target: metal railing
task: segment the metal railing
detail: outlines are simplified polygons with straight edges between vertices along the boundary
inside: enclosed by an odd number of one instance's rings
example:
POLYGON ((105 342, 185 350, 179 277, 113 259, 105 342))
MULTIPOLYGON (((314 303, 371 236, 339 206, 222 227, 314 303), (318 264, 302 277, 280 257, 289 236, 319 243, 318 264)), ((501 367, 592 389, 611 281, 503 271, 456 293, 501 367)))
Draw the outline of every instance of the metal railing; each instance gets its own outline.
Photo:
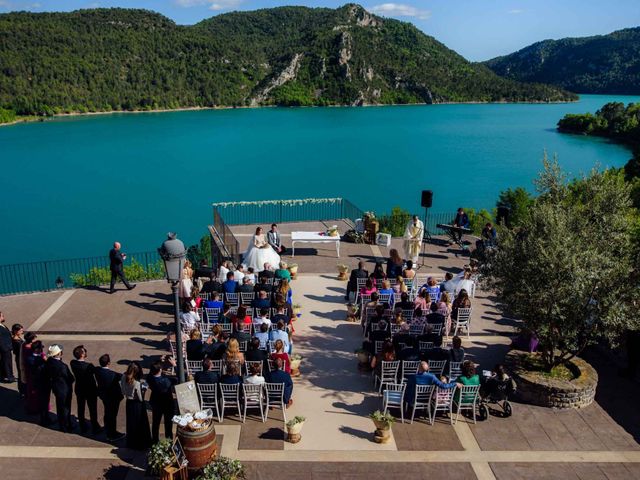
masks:
MULTIPOLYGON (((83 286, 104 284, 109 282, 109 257, 105 256, 58 260, 6 265, 0 265, 0 295, 6 295, 50 290, 73 287, 78 285, 74 280, 82 280, 83 286)), ((156 250, 151 252, 129 253, 124 263, 125 267, 130 267, 134 261, 140 266, 136 271, 139 277, 130 279, 134 281, 155 279, 164 277, 164 270, 161 266, 161 260, 156 250)))

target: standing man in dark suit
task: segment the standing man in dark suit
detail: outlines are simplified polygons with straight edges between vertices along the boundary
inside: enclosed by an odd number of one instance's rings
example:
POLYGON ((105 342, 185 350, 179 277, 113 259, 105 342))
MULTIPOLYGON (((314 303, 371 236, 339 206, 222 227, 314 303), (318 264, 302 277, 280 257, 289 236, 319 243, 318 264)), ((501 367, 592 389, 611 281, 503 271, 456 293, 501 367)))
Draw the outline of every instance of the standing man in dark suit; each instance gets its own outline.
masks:
POLYGON ((152 438, 154 443, 159 442, 159 430, 162 417, 164 417, 164 422, 165 438, 172 439, 173 435, 172 429, 173 429, 172 419, 175 412, 173 394, 173 386, 177 383, 175 379, 166 376, 162 374, 162 363, 158 361, 152 364, 147 380, 151 392, 150 401, 152 408, 152 438))
POLYGON ((126 254, 120 252, 121 246, 120 242, 115 242, 113 247, 109 252, 111 276, 110 289, 110 293, 114 293, 114 287, 118 277, 120 278, 128 290, 135 288, 135 284, 130 284, 124 274, 123 263, 126 258, 126 254))
POLYGON ((280 255, 284 255, 286 251, 286 247, 283 246, 281 242, 281 236, 278 231, 277 224, 271 224, 271 230, 267 234, 267 241, 275 251, 277 253, 280 255))
POLYGON ((97 419, 97 402, 98 390, 95 375, 95 366, 90 362, 86 361, 87 355, 87 351, 83 344, 74 348, 73 353, 74 359, 69 363, 76 380, 75 385, 75 391, 77 402, 77 410, 81 433, 86 433, 87 427, 85 420, 85 406, 88 407, 91 425, 93 434, 97 434, 102 430, 97 419))
POLYGON ((51 387, 51 389, 56 401, 56 411, 59 427, 62 432, 71 432, 72 428, 70 410, 71 412, 72 393, 74 378, 69 368, 62 360, 62 347, 53 343, 48 350, 48 359, 45 364, 45 375, 51 387))
POLYGON ((350 292, 357 292, 357 279, 360 278, 365 278, 365 279, 369 277, 368 271, 364 269, 364 262, 359 260, 358 264, 358 268, 351 271, 349 280, 347 286, 347 290, 345 298, 348 301, 350 301, 350 292))
POLYGON ((94 375, 97 383, 98 395, 102 401, 104 406, 104 423, 108 442, 112 442, 122 438, 126 435, 117 431, 117 419, 120 402, 122 401, 123 397, 120 386, 121 374, 113 371, 109 368, 110 364, 110 357, 107 353, 98 358, 100 367, 95 369, 94 375))
POLYGON ((11 332, 5 322, 4 314, 0 311, 0 379, 5 383, 12 383, 16 381, 13 372, 13 361, 12 359, 13 345, 11 332))

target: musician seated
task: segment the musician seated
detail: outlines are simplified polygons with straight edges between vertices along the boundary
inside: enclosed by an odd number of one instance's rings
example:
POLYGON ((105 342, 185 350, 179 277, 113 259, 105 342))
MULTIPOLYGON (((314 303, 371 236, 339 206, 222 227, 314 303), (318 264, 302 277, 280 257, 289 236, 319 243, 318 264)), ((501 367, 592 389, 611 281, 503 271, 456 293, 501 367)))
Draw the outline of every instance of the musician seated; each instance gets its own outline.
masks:
MULTIPOLYGON (((464 211, 461 206, 457 211, 456 217, 453 222, 453 226, 456 227, 468 229, 470 228, 470 222, 468 216, 464 211)), ((454 241, 461 242, 462 238, 462 233, 454 230, 452 234, 454 241)))
POLYGON ((490 222, 487 222, 481 233, 481 237, 483 244, 485 248, 495 247, 497 243, 497 232, 495 228, 490 222))

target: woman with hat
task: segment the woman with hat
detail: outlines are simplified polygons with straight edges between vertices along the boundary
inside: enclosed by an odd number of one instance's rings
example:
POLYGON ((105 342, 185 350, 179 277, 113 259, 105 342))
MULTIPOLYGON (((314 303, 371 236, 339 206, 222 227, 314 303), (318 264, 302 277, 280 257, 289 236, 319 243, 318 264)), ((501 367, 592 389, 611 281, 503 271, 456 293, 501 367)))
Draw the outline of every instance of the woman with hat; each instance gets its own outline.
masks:
POLYGON ((72 431, 71 416, 72 390, 74 379, 70 369, 62 360, 63 351, 61 346, 53 343, 48 349, 47 360, 44 368, 46 377, 56 401, 56 411, 58 419, 58 423, 61 431, 68 432, 72 431))

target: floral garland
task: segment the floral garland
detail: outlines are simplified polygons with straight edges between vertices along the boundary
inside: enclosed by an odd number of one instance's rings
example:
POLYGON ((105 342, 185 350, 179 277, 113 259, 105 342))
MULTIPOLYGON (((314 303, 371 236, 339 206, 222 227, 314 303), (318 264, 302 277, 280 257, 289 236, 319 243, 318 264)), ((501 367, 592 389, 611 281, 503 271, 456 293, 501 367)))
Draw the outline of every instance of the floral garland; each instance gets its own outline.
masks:
POLYGON ((298 206, 310 204, 324 204, 329 203, 333 204, 340 203, 344 200, 338 197, 339 198, 311 198, 301 199, 279 200, 251 201, 221 202, 212 204, 213 207, 219 208, 223 208, 243 206, 255 206, 259 207, 272 205, 293 206, 298 206))

